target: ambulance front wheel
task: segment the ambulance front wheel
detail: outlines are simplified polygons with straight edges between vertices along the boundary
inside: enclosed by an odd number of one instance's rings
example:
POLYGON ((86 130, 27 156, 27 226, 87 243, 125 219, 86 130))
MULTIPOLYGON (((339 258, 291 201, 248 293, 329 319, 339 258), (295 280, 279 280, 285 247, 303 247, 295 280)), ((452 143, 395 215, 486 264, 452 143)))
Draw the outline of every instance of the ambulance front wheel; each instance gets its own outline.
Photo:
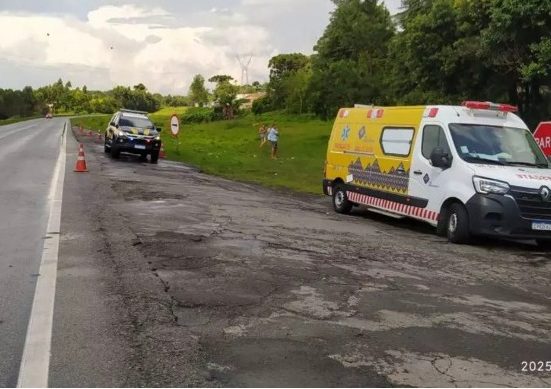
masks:
POLYGON ((342 214, 347 214, 352 210, 353 204, 348 200, 345 188, 339 185, 334 188, 333 199, 333 203, 335 211, 342 214))
POLYGON ((449 241, 453 243, 460 244, 467 243, 470 237, 469 222, 469 217, 466 209, 463 205, 458 203, 455 203, 451 205, 447 214, 447 236, 449 241))

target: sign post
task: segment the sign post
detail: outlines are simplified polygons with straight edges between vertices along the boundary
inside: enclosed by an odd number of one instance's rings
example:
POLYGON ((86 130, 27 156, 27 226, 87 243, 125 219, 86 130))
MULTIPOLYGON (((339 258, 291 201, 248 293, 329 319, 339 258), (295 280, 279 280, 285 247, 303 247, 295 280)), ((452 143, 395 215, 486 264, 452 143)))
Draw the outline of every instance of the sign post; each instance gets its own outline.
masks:
POLYGON ((534 133, 534 137, 542 150, 547 157, 551 156, 551 122, 541 122, 534 133))
POLYGON ((176 138, 177 140, 177 153, 180 154, 179 148, 180 144, 179 136, 180 127, 180 123, 177 115, 173 114, 170 121, 170 125, 172 136, 176 138))

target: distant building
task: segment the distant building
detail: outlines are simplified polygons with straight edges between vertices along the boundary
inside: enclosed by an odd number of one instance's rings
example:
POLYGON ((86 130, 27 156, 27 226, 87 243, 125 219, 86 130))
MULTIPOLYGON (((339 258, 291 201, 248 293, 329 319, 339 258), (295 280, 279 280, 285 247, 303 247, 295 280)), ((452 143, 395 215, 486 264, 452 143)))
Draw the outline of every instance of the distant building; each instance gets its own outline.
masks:
POLYGON ((237 100, 242 102, 240 106, 241 109, 252 109, 253 102, 266 96, 266 92, 254 92, 256 93, 242 94, 238 94, 236 97, 237 100))

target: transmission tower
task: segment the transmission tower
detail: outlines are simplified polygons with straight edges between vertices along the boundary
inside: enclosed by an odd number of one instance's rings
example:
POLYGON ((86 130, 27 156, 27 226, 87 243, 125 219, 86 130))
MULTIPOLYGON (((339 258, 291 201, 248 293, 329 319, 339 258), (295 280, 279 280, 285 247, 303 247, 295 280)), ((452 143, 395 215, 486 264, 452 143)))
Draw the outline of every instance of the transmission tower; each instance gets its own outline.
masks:
POLYGON ((249 69, 253 56, 251 55, 248 56, 248 60, 245 58, 243 58, 239 55, 236 56, 241 68, 241 85, 248 85, 249 83, 249 69))

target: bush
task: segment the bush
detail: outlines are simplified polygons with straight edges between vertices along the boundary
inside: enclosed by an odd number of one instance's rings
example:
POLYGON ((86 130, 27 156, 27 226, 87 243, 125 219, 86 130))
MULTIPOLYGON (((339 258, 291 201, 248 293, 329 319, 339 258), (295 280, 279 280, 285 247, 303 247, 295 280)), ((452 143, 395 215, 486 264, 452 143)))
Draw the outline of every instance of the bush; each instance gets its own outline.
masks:
POLYGON ((186 124, 195 123, 201 123, 210 122, 215 120, 215 114, 214 110, 210 108, 193 107, 189 109, 182 115, 181 119, 182 123, 186 124))
POLYGON ((271 101, 269 97, 265 97, 254 101, 252 107, 252 111, 255 115, 259 115, 263 113, 273 111, 274 108, 271 101))

